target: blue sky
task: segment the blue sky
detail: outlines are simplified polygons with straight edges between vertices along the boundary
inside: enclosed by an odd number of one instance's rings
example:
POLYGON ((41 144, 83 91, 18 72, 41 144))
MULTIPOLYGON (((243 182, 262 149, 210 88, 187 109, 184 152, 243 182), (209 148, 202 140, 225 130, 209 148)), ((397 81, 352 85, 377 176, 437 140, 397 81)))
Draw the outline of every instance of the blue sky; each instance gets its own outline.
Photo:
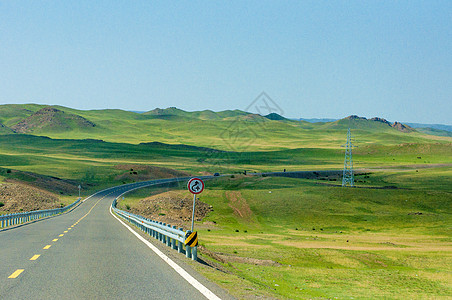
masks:
POLYGON ((369 117, 379 116, 394 121, 452 124, 452 1, 188 1, 171 3, 151 1, 0 1, 0 103, 32 103, 57 104, 80 109, 118 108, 141 111, 174 106, 187 110, 204 110, 245 109, 262 91, 266 92, 288 117, 319 118, 339 118, 354 114, 369 117))

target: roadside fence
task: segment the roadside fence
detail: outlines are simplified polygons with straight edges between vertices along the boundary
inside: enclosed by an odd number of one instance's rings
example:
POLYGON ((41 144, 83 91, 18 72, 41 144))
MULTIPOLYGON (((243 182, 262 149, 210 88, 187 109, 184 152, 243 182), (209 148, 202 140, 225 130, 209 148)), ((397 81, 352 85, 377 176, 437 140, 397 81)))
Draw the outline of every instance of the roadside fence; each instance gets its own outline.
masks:
POLYGON ((61 208, 42 210, 26 212, 3 215, 0 215, 0 228, 3 228, 24 223, 35 220, 59 214, 66 212, 70 210, 80 203, 81 199, 79 197, 76 201, 69 205, 61 208))
MULTIPOLYGON (((173 249, 178 251, 179 253, 183 253, 183 247, 185 242, 185 238, 187 234, 192 232, 190 231, 184 232, 182 228, 178 228, 169 224, 164 223, 151 220, 138 215, 121 210, 116 207, 118 197, 112 202, 112 208, 115 213, 130 223, 136 226, 144 232, 148 234, 152 237, 160 241, 173 249)), ((195 261, 197 260, 197 246, 191 247, 185 244, 185 254, 187 258, 190 258, 195 261)))

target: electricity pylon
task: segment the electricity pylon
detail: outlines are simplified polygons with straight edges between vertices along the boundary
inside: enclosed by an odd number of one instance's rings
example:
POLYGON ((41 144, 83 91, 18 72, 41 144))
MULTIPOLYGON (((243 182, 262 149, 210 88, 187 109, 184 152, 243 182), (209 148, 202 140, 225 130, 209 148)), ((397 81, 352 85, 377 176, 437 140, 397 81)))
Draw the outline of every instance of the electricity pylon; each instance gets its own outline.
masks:
POLYGON ((352 143, 351 139, 352 139, 351 135, 350 128, 348 128, 347 137, 347 141, 345 145, 342 146, 346 148, 345 149, 344 170, 343 171, 342 186, 344 187, 348 185, 351 187, 355 186, 354 185, 354 177, 353 166, 352 149, 354 146, 352 143))

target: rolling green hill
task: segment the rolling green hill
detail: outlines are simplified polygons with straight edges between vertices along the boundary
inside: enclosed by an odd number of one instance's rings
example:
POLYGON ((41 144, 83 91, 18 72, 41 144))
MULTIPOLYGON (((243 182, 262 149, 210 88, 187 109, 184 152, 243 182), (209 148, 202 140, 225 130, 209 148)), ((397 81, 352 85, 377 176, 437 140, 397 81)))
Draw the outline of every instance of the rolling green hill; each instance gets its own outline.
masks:
POLYGON ((0 109, 0 122, 13 129, 25 122, 32 127, 22 132, 59 139, 100 139, 104 141, 136 144, 155 141, 170 144, 183 144, 213 148, 229 151, 270 150, 304 148, 336 148, 344 143, 347 127, 351 128, 357 144, 371 144, 394 145, 402 143, 423 143, 450 142, 451 138, 431 136, 415 131, 403 132, 381 121, 350 117, 333 122, 313 123, 283 119, 273 116, 269 118, 236 110, 232 111, 214 112, 210 111, 188 112, 175 108, 157 109, 143 114, 120 110, 96 110, 84 111, 58 106, 52 108, 58 111, 51 118, 37 111, 48 108, 44 106, 34 105, 2 105, 0 109))
POLYGON ((64 111, 51 107, 44 107, 18 123, 11 127, 11 129, 18 133, 32 133, 63 132, 67 133, 68 131, 89 129, 96 126, 94 123, 78 115, 64 112, 64 111))
POLYGON ((343 163, 343 147, 347 128, 352 127, 356 148, 355 166, 359 168, 382 166, 441 164, 452 162, 451 144, 452 138, 432 136, 417 132, 402 132, 381 119, 369 119, 350 117, 333 122, 317 123, 290 120, 274 115, 265 117, 236 110, 217 112, 208 111, 186 112, 176 108, 158 109, 143 114, 114 109, 84 111, 58 106, 52 107, 31 104, 27 105, 0 105, 0 120, 9 127, 0 127, 0 166, 66 178, 76 179, 85 178, 86 173, 94 170, 99 177, 109 178, 115 174, 114 165, 129 163, 164 165, 191 172, 231 172, 247 170, 256 171, 277 171, 286 168, 294 170, 331 169, 341 168, 343 163), (9 128, 28 133, 33 135, 15 134, 9 128))
POLYGON ((4 105, 0 105, 0 122, 9 127, 13 126, 24 119, 28 117, 37 111, 45 107, 45 105, 29 104, 20 104, 22 105, 14 104, 8 104, 4 105))
POLYGON ((184 111, 175 107, 172 107, 164 109, 157 108, 148 112, 143 113, 143 115, 156 116, 175 116, 189 118, 193 119, 208 120, 219 120, 227 118, 233 118, 241 116, 248 115, 249 113, 243 111, 237 110, 227 110, 219 112, 215 112, 210 110, 197 111, 191 112, 184 111))
POLYGON ((450 131, 427 127, 425 128, 416 128, 417 131, 421 132, 426 134, 439 136, 452 137, 452 132, 450 131))

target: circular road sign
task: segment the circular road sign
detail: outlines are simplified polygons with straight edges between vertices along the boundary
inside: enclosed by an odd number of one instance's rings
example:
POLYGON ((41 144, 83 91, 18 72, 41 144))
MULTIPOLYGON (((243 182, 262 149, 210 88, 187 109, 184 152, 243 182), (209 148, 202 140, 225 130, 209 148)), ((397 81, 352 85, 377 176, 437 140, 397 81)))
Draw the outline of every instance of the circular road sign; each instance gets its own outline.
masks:
POLYGON ((204 184, 202 180, 198 178, 191 178, 188 182, 188 190, 193 194, 199 194, 203 191, 204 187, 204 184))

